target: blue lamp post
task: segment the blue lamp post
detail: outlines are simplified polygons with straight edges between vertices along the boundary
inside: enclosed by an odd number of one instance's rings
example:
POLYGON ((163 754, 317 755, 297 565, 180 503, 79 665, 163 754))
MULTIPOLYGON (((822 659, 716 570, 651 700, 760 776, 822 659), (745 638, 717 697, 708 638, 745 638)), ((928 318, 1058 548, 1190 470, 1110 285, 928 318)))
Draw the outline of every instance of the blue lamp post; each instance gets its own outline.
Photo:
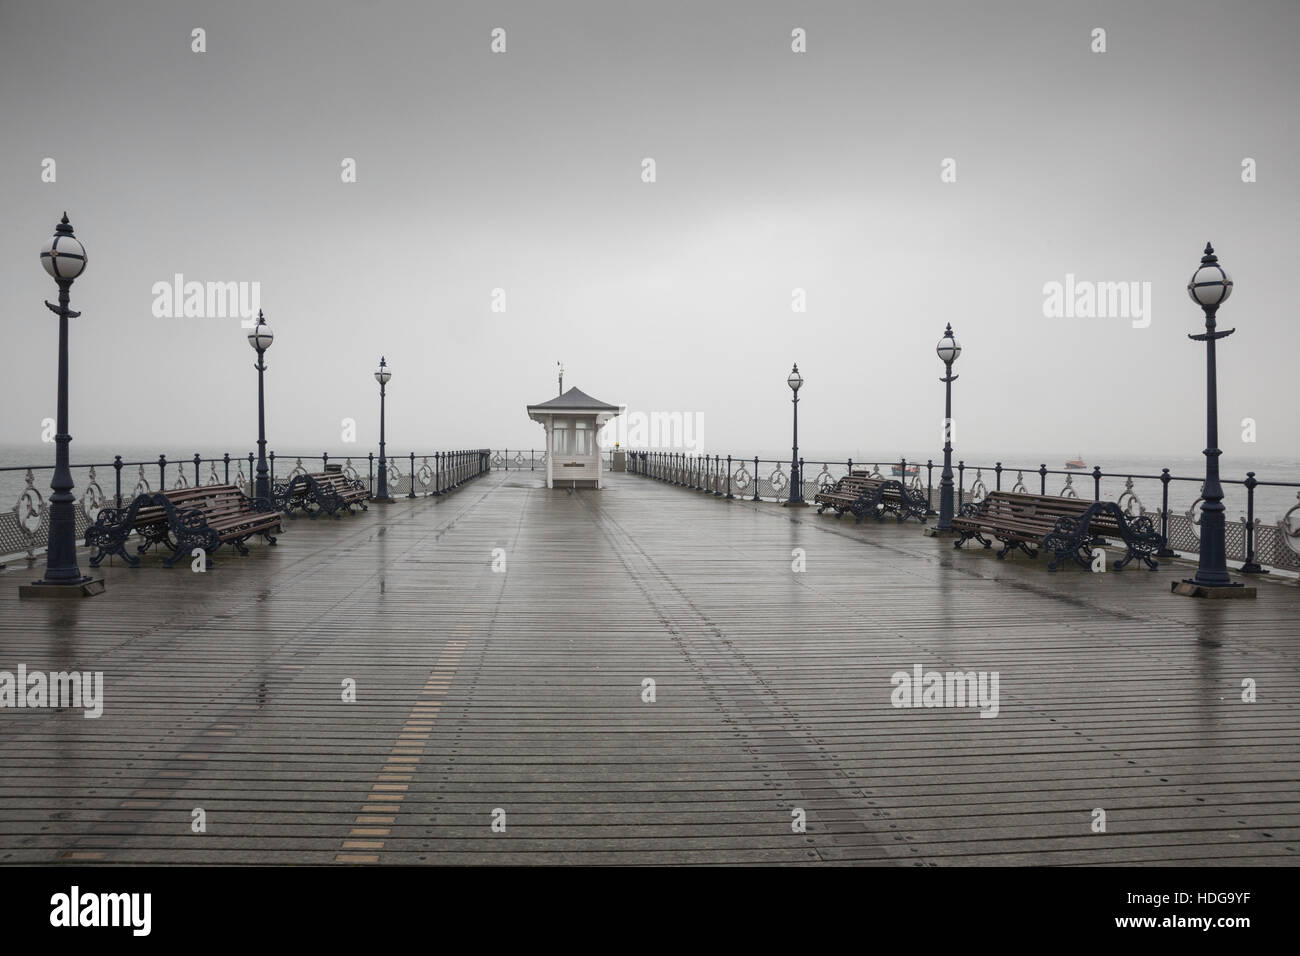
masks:
POLYGON ((254 491, 255 498, 271 500, 268 468, 266 458, 264 383, 264 372, 266 368, 264 354, 270 348, 274 337, 271 328, 266 324, 262 311, 259 310, 257 324, 247 337, 250 345, 257 353, 258 389, 258 427, 259 431, 258 446, 259 451, 254 491))
POLYGON ((1254 598, 1256 589, 1231 580, 1226 563, 1226 525, 1220 476, 1217 425, 1217 386, 1216 341, 1232 334, 1236 329, 1216 330, 1216 311, 1232 294, 1233 280, 1219 263, 1211 244, 1207 243, 1200 265, 1188 283, 1189 296, 1203 309, 1205 317, 1205 333, 1188 335, 1191 340, 1205 342, 1207 349, 1207 380, 1206 475, 1202 492, 1201 527, 1198 570, 1193 578, 1173 583, 1172 591, 1183 595, 1201 597, 1254 598))
POLYGON ((798 370, 796 363, 787 379, 787 383, 792 391, 793 417, 793 429, 791 475, 790 491, 786 506, 806 506, 802 491, 802 478, 799 467, 798 445, 797 438, 797 415, 798 393, 804 381, 798 370))
POLYGON ((385 450, 385 409, 386 385, 391 378, 391 372, 386 363, 386 359, 381 355, 381 362, 373 375, 380 386, 381 406, 380 441, 379 445, 380 455, 378 471, 378 493, 375 500, 380 502, 389 503, 393 501, 388 492, 386 459, 385 450))
POLYGON ((951 443, 952 417, 951 385, 959 377, 953 374, 952 367, 963 349, 956 340, 949 322, 943 336, 936 347, 936 353, 946 367, 945 377, 939 380, 945 384, 944 463, 940 485, 940 513, 936 531, 951 532, 951 523, 954 513, 953 474, 951 464, 952 447, 951 443))
POLYGON ((59 318, 59 338, 57 380, 56 462, 51 484, 50 519, 45 572, 42 580, 19 588, 20 597, 77 597, 101 593, 104 589, 103 581, 82 574, 77 564, 74 485, 69 464, 68 378, 69 364, 68 319, 80 317, 80 313, 69 309, 72 282, 84 271, 87 262, 86 249, 76 237, 65 212, 54 234, 43 246, 40 255, 41 264, 59 287, 58 306, 46 301, 45 305, 59 318))

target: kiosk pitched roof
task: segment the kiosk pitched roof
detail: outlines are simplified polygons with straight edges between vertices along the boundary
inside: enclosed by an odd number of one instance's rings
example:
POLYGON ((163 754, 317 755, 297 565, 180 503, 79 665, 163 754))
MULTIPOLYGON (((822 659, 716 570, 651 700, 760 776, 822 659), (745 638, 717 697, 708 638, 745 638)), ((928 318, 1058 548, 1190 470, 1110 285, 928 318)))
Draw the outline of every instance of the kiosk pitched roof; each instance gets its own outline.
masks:
POLYGON ((581 411, 592 412, 617 412, 621 411, 620 407, 599 401, 574 386, 560 395, 545 402, 528 406, 528 412, 540 411, 545 412, 581 411))

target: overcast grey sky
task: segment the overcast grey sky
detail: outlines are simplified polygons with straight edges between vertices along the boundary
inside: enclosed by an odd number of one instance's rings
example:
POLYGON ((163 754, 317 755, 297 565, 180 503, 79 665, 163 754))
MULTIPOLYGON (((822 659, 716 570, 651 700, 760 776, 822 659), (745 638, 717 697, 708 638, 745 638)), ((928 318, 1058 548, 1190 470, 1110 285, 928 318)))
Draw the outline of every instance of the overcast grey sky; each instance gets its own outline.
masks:
POLYGON ((118 2, 0 3, 0 288, 6 355, 0 442, 35 442, 54 407, 56 320, 40 303, 56 293, 36 254, 65 208, 90 257, 74 288, 72 433, 79 443, 251 448, 257 423, 254 361, 237 318, 154 318, 152 286, 181 272, 188 281, 256 282, 277 341, 268 355, 268 427, 271 446, 340 450, 340 419, 357 419, 359 447, 377 441, 377 360, 389 357, 389 449, 540 445, 541 431, 523 409, 554 394, 556 359, 566 362, 566 383, 634 410, 702 413, 709 451, 744 453, 788 444, 790 362, 805 374, 799 432, 809 452, 938 453, 943 394, 934 344, 949 321, 964 345, 955 388, 958 441, 963 447, 1028 454, 1064 449, 1085 454, 1196 453, 1204 446, 1204 346, 1186 339, 1203 321, 1184 289, 1208 238, 1238 284, 1220 322, 1239 331, 1220 345, 1223 448, 1240 454, 1240 419, 1258 420, 1258 454, 1293 457, 1300 434, 1296 404, 1300 45, 1300 2, 739 3, 118 2), (1044 317, 1045 283, 1078 281, 1151 283, 1150 320, 1044 317), (793 29, 806 29, 807 53, 791 52, 793 29), (356 183, 340 181, 344 157, 356 159, 356 183), (807 312, 792 312, 792 289, 806 289, 807 312), (506 53, 490 52, 495 27, 506 30, 506 53), (192 52, 192 29, 206 30, 206 53, 192 52), (1257 161, 1257 182, 1242 182, 1244 158, 1257 161), (1106 30, 1106 53, 1092 52, 1094 27, 1106 30), (940 181, 945 158, 955 159, 957 182, 940 181), (656 182, 641 181, 644 158, 656 160, 656 182), (494 288, 506 290, 506 312, 491 311, 494 288), (57 181, 42 182, 44 158, 56 160, 57 181))

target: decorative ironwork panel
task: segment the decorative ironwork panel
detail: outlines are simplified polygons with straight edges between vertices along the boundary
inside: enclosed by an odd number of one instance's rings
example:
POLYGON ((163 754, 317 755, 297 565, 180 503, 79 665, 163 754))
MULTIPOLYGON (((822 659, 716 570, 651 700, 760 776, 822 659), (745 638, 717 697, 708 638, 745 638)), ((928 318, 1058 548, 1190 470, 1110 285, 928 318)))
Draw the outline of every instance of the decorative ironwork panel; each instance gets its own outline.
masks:
POLYGON ((1117 503, 1127 517, 1133 517, 1133 510, 1136 506, 1138 515, 1145 514, 1146 510, 1133 489, 1133 480, 1130 476, 1126 481, 1125 489, 1118 498, 1117 503))
MULTIPOLYGON (((1190 514, 1170 512, 1168 516, 1167 546, 1173 550, 1181 552, 1199 552, 1199 536, 1196 525, 1190 514)), ((1158 510, 1156 514, 1158 518, 1162 512, 1158 510)))
POLYGON ((88 516, 89 520, 93 522, 105 505, 105 500, 103 492, 96 479, 95 469, 91 467, 89 471, 88 480, 82 495, 78 503, 81 513, 88 516))

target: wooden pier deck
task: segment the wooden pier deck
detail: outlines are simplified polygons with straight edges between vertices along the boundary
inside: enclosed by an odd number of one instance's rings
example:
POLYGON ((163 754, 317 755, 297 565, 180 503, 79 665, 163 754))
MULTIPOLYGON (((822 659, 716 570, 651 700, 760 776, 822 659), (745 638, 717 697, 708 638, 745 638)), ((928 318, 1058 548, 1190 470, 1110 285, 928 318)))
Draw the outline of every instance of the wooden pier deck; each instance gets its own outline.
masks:
POLYGON ((1075 567, 1053 574, 1020 554, 1005 561, 923 536, 917 523, 862 524, 761 502, 729 501, 620 474, 602 492, 545 491, 529 472, 491 473, 445 498, 407 500, 344 520, 289 521, 276 549, 254 543, 249 557, 218 551, 215 570, 106 567, 107 593, 74 603, 18 601, 17 585, 36 575, 19 567, 0 572, 0 669, 104 671, 104 715, 86 720, 79 710, 0 709, 0 863, 429 864, 502 863, 661 864, 1293 864, 1300 862, 1300 589, 1262 580, 1256 602, 1204 602, 1170 595, 1168 581, 1188 574, 1187 565, 1093 575, 1075 567), (927 670, 999 672, 1000 713, 989 720, 972 708, 895 709, 890 675, 918 664, 927 670), (1258 701, 1241 701, 1244 679, 1256 681, 1258 701), (805 550, 806 571, 792 572, 794 548, 805 550), (1106 811, 1106 832, 1093 832, 1095 808, 1106 811), (356 703, 342 701, 346 680, 356 681, 356 703), (655 681, 655 702, 643 701, 643 680, 655 681), (791 827, 797 809, 806 814, 806 833, 791 827))

